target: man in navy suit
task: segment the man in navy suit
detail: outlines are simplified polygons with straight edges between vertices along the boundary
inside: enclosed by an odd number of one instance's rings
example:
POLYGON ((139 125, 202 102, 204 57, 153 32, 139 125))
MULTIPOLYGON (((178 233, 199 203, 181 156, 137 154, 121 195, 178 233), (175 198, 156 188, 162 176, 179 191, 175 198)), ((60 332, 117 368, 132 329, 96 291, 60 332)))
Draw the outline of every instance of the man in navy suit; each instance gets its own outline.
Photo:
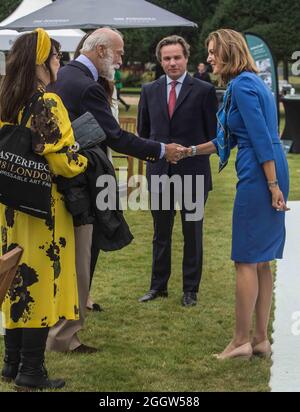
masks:
MULTIPOLYGON (((178 144, 166 144, 140 138, 121 129, 112 114, 108 98, 104 88, 98 82, 98 77, 101 76, 113 82, 115 69, 121 65, 124 52, 124 43, 120 33, 107 27, 95 31, 86 39, 81 50, 81 55, 74 61, 65 66, 59 71, 57 81, 52 88, 61 98, 68 111, 71 122, 88 111, 92 114, 106 133, 107 137, 105 144, 117 151, 126 154, 151 162, 155 162, 163 158, 169 161, 177 161, 183 156, 178 144)), ((76 321, 70 321, 62 320, 50 330, 47 343, 47 349, 62 352, 71 351, 81 353, 93 353, 97 350, 81 343, 77 334, 82 328, 84 323, 87 298, 89 294, 92 238, 93 226, 87 224, 75 228, 76 262, 79 303, 79 311, 80 319, 76 321)))
MULTIPOLYGON (((214 87, 210 84, 191 77, 187 72, 187 65, 190 52, 190 48, 184 39, 178 36, 171 36, 161 40, 157 47, 156 55, 164 70, 165 74, 157 80, 143 87, 139 106, 138 125, 138 131, 139 135, 152 141, 158 141, 166 144, 172 141, 185 146, 194 146, 201 142, 207 142, 216 136, 216 120, 217 100, 214 87)), ((196 196, 196 175, 204 175, 204 189, 203 197, 204 203, 212 186, 210 165, 208 156, 197 156, 188 158, 176 164, 171 164, 162 159, 155 164, 147 163, 147 176, 152 198, 154 192, 160 193, 160 203, 159 210, 152 210, 154 225, 152 276, 150 290, 139 301, 144 302, 154 299, 159 296, 168 297, 167 285, 171 272, 171 239, 175 213, 174 201, 168 211, 161 204, 164 191, 156 187, 153 191, 153 178, 159 176, 166 175, 170 177, 177 175, 183 179, 187 175, 191 176, 192 183, 190 191, 194 203, 196 196)), ((182 305, 187 306, 196 305, 202 270, 202 236, 203 218, 188 222, 186 206, 182 201, 181 216, 184 239, 183 274, 183 290, 182 305)), ((183 181, 183 193, 187 194, 188 190, 183 181)))

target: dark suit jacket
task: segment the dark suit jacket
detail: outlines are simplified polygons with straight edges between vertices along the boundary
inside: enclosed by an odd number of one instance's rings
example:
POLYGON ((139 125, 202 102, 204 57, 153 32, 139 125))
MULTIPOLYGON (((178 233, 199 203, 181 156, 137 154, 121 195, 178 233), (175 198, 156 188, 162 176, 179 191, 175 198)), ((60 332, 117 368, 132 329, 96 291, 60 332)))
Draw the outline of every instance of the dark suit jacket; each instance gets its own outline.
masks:
POLYGON ((211 83, 212 83, 210 76, 208 72, 205 72, 201 74, 198 72, 197 71, 194 75, 194 78, 198 78, 197 79, 211 83))
MULTIPOLYGON (((175 142, 185 146, 197 145, 208 141, 212 139, 216 136, 216 121, 217 99, 214 87, 210 84, 193 78, 187 74, 178 97, 174 113, 171 120, 168 113, 166 76, 163 76, 159 79, 142 87, 141 97, 139 106, 138 123, 138 131, 139 135, 154 141, 159 141, 165 143, 175 142)), ((205 181, 205 193, 212 189, 211 174, 209 156, 196 156, 185 159, 172 166, 163 159, 154 164, 147 164, 147 176, 149 180, 151 175, 178 174, 181 176, 188 175, 204 175, 205 181)))
POLYGON ((161 147, 159 143, 139 138, 132 134, 121 129, 112 114, 105 90, 99 83, 94 80, 92 74, 88 68, 78 61, 73 61, 68 64, 59 70, 57 81, 51 86, 51 90, 59 95, 68 111, 71 122, 88 111, 92 113, 107 135, 106 144, 116 151, 139 158, 143 160, 154 161, 158 161, 161 151, 161 147))

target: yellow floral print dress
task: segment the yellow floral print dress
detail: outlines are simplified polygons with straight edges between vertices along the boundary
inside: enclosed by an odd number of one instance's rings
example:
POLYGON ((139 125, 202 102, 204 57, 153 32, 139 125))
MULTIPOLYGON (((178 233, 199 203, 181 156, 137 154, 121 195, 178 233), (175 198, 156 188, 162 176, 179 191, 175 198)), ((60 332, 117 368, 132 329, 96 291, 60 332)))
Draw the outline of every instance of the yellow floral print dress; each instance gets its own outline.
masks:
MULTIPOLYGON (((58 193, 56 184, 52 183, 52 217, 47 221, 28 215, 0 204, 0 219, 1 235, 0 252, 5 253, 17 245, 21 246, 24 250, 13 285, 8 292, 2 306, 3 315, 3 327, 8 329, 19 328, 31 328, 52 327, 61 317, 70 320, 78 319, 78 299, 75 264, 75 254, 74 231, 72 217, 66 209, 62 195, 58 193)), ((38 101, 30 118, 27 125, 34 132, 33 147, 35 152, 46 157, 52 174, 67 177, 73 177, 84 171, 87 166, 87 159, 75 153, 71 148, 74 143, 74 137, 68 114, 60 98, 52 93, 45 93, 38 101)), ((21 111, 19 117, 19 123, 22 115, 21 111)), ((4 124, 0 122, 0 128, 4 124)))

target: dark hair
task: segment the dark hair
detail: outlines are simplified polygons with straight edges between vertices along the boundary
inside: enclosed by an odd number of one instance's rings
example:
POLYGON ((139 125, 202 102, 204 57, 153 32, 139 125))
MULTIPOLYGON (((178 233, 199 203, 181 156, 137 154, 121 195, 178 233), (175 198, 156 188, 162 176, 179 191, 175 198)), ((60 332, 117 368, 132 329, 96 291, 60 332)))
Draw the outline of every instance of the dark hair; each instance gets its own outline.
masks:
POLYGON ((181 44, 185 58, 189 58, 190 54, 190 46, 183 37, 175 35, 174 35, 163 38, 160 42, 159 42, 156 48, 156 56, 158 61, 161 62, 161 50, 164 46, 181 44))
POLYGON ((49 55, 45 63, 46 66, 50 73, 50 82, 53 83, 56 79, 55 80, 55 75, 52 71, 51 67, 50 66, 50 62, 53 55, 53 50, 54 48, 56 53, 60 53, 60 50, 61 46, 59 42, 54 39, 51 38, 51 50, 49 55))
POLYGON ((90 31, 86 33, 82 38, 78 44, 74 54, 74 59, 76 59, 80 54, 80 50, 82 49, 83 45, 83 44, 85 41, 94 31, 90 31))
POLYGON ((100 76, 98 80, 98 83, 103 86, 104 89, 107 95, 108 100, 110 105, 112 104, 112 98, 114 91, 114 85, 115 85, 114 81, 110 81, 105 78, 104 78, 100 76))
MULTIPOLYGON (((37 36, 37 32, 31 32, 18 37, 8 55, 6 67, 6 74, 2 80, 0 90, 0 116, 1 120, 17 124, 19 111, 24 107, 27 102, 37 89, 38 85, 38 79, 36 75, 36 58, 37 36)), ((54 76, 50 68, 50 61, 53 51, 53 47, 59 52, 59 43, 52 39, 51 40, 51 50, 45 64, 50 71, 50 77, 54 80, 54 76)))

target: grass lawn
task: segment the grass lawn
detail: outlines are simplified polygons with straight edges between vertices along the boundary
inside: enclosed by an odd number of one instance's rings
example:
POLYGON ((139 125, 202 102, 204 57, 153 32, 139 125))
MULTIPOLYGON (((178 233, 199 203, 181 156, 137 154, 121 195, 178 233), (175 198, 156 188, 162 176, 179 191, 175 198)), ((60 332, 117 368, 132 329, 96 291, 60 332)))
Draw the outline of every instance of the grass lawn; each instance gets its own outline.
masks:
MULTIPOLYGON (((204 243, 204 267, 198 306, 184 309, 180 304, 182 292, 181 266, 182 256, 182 237, 180 220, 178 215, 174 227, 173 243, 172 274, 169 285, 169 298, 156 300, 146 304, 139 304, 136 300, 148 290, 151 270, 152 236, 152 221, 150 212, 126 212, 126 218, 136 239, 130 246, 120 251, 100 255, 94 280, 92 293, 94 300, 104 306, 105 312, 89 314, 80 338, 87 344, 99 347, 103 350, 95 355, 47 354, 47 364, 51 376, 65 377, 67 381, 66 391, 267 391, 271 364, 269 360, 253 359, 250 363, 239 360, 220 362, 212 358, 212 354, 221 351, 231 338, 234 325, 234 287, 235 279, 233 265, 230 260, 231 236, 231 218, 236 179, 234 165, 235 153, 225 171, 218 175, 218 160, 216 156, 212 157, 212 165, 214 180, 214 189, 211 193, 206 207, 204 243)), ((291 200, 300 200, 300 155, 288 155, 291 174, 291 200)), ((0 383, 0 391, 11 391, 13 386, 0 383)), ((3 356, 3 338, 0 342, 0 356, 3 356)))
POLYGON ((122 89, 122 93, 125 94, 132 94, 136 95, 137 93, 137 95, 141 93, 141 87, 125 87, 122 89))

